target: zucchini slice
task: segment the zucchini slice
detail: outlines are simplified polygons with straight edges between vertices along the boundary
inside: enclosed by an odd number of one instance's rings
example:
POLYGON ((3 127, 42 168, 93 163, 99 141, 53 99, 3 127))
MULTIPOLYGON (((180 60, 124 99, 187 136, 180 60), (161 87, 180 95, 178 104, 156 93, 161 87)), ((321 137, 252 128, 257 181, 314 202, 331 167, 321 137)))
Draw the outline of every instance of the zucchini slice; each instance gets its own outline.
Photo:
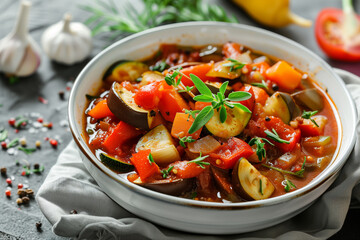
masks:
POLYGON ((159 112, 152 110, 145 110, 139 107, 135 102, 133 96, 135 94, 125 88, 121 84, 114 82, 109 92, 109 96, 107 102, 108 106, 111 111, 118 119, 127 123, 137 128, 148 130, 154 127, 162 121, 157 121, 161 116, 159 112))
POLYGON ((245 158, 241 158, 237 163, 234 168, 232 174, 232 181, 235 191, 242 197, 247 200, 255 200, 266 199, 270 197, 274 191, 275 188, 268 178, 263 175, 245 158))
POLYGON ((114 171, 124 173, 129 172, 134 170, 134 166, 131 164, 120 160, 108 155, 104 153, 100 153, 100 159, 102 163, 114 171))
POLYGON ((226 60, 215 63, 214 65, 206 75, 206 76, 213 77, 219 77, 229 79, 235 79, 241 76, 241 69, 230 71, 230 67, 228 66, 223 66, 232 62, 228 60, 226 60))
POLYGON ((141 86, 143 86, 155 81, 160 81, 165 80, 165 79, 164 75, 159 72, 155 71, 147 71, 143 73, 142 74, 142 79, 140 83, 141 86))
POLYGON ((264 107, 264 111, 268 116, 272 116, 279 117, 284 123, 289 124, 290 121, 294 118, 301 115, 301 111, 297 104, 295 103, 293 99, 289 94, 281 92, 275 92, 272 96, 267 99, 264 107))
POLYGON ((112 82, 119 82, 128 81, 132 82, 136 81, 140 76, 141 78, 141 74, 149 70, 149 67, 145 64, 140 62, 134 61, 129 61, 123 60, 113 63, 105 73, 103 77, 104 82, 105 81, 112 82))
POLYGON ((180 156, 178 151, 175 146, 172 138, 169 132, 164 125, 159 125, 150 131, 141 138, 138 142, 135 149, 137 151, 143 150, 150 149, 154 160, 158 164, 168 164, 180 160, 180 156))
POLYGON ((205 125, 206 129, 212 134, 218 137, 224 138, 228 138, 239 135, 244 129, 248 123, 251 117, 251 113, 246 112, 236 107, 233 108, 233 109, 226 107, 227 114, 227 118, 225 122, 221 124, 220 117, 220 111, 215 111, 214 115, 213 116, 205 125))

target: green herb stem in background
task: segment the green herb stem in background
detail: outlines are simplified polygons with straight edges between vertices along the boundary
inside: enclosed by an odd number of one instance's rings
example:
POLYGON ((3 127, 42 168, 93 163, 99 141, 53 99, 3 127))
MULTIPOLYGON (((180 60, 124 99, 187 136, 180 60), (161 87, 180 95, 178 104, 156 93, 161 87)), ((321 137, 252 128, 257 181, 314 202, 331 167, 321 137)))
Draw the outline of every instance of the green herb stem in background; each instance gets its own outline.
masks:
POLYGON ((213 4, 208 3, 202 0, 142 0, 144 4, 143 10, 140 10, 134 5, 130 3, 122 5, 122 7, 117 6, 113 0, 95 0, 93 4, 79 6, 84 10, 91 14, 89 18, 84 22, 92 29, 92 34, 95 35, 104 32, 109 32, 113 34, 112 38, 116 38, 135 33, 158 26, 170 23, 193 21, 210 21, 233 22, 238 22, 234 16, 230 16, 225 12, 223 8, 213 4))
POLYGON ((18 147, 18 150, 22 151, 27 154, 30 154, 36 151, 36 148, 30 148, 18 147))
POLYGON ((4 129, 4 131, 3 129, 0 133, 0 142, 1 142, 7 139, 8 135, 8 131, 4 129))
POLYGON ((202 161, 205 160, 208 156, 209 158, 209 155, 203 156, 202 155, 200 152, 200 156, 195 159, 192 160, 188 162, 188 164, 190 163, 194 163, 201 167, 201 168, 205 169, 205 166, 203 165, 211 165, 209 164, 211 163, 202 161))
POLYGON ((310 118, 319 112, 317 111, 304 111, 302 115, 302 118, 307 119, 308 119, 316 125, 316 127, 320 127, 319 126, 314 119, 310 118))

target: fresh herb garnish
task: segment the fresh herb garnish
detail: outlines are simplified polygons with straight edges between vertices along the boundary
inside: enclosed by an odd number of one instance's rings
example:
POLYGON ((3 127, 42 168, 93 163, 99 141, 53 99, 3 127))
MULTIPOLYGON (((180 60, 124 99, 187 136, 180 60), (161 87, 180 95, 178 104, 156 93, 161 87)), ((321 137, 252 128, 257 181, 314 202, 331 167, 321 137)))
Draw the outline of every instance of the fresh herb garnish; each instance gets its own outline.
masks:
POLYGON ((193 123, 188 132, 191 134, 195 132, 205 125, 211 118, 215 114, 214 110, 220 111, 219 113, 221 122, 224 123, 227 118, 227 114, 226 107, 232 108, 237 107, 246 112, 251 113, 251 112, 248 108, 241 104, 232 102, 230 101, 243 101, 252 97, 251 93, 239 91, 235 92, 231 92, 226 98, 225 96, 225 92, 229 82, 227 81, 221 85, 217 94, 213 94, 212 92, 200 78, 193 74, 190 74, 190 77, 198 91, 200 92, 200 95, 195 96, 193 99, 200 102, 207 102, 211 103, 211 105, 204 107, 199 113, 196 117, 193 123))
POLYGON ((0 142, 6 140, 8 136, 8 131, 4 129, 4 130, 1 131, 0 138, 0 142))
POLYGON ((189 121, 189 120, 191 116, 194 120, 196 118, 196 114, 200 112, 200 110, 189 110, 185 109, 185 114, 189 114, 187 121, 189 121))
POLYGON ((296 189, 296 185, 289 180, 284 176, 285 180, 284 179, 285 184, 284 189, 287 193, 288 192, 292 189, 296 189))
POLYGON ((201 167, 201 168, 205 169, 205 166, 203 165, 211 165, 209 164, 211 163, 202 161, 207 158, 208 156, 209 158, 209 155, 203 156, 202 155, 200 152, 200 156, 195 159, 192 160, 187 163, 195 163, 201 167))
POLYGON ((259 191, 261 195, 263 195, 262 182, 261 178, 259 181, 259 186, 260 184, 259 189, 259 191))
POLYGON ((10 84, 14 84, 18 82, 19 81, 19 77, 14 76, 10 76, 12 77, 9 77, 9 82, 10 84))
POLYGON ((251 85, 262 88, 268 89, 268 87, 265 81, 263 80, 262 79, 262 83, 251 83, 251 85))
POLYGON ((185 86, 185 89, 182 89, 178 90, 179 93, 184 92, 189 92, 193 90, 194 88, 194 86, 190 87, 189 86, 185 86))
POLYGON ((183 76, 183 74, 179 71, 183 68, 179 67, 179 68, 173 71, 171 75, 170 73, 165 76, 165 82, 170 86, 172 86, 177 87, 180 83, 183 76))
POLYGON ((162 176, 164 179, 167 178, 170 173, 174 167, 175 166, 171 166, 167 169, 165 169, 161 170, 162 176))
POLYGON ((264 158, 266 158, 266 151, 264 147, 265 143, 267 143, 273 146, 274 144, 272 143, 268 140, 265 138, 255 137, 251 139, 248 144, 251 146, 255 144, 256 146, 256 153, 260 161, 264 158))
POLYGON ((231 68, 228 70, 232 71, 230 72, 238 70, 243 68, 246 64, 242 63, 237 60, 231 58, 227 58, 228 62, 229 60, 230 62, 223 64, 222 65, 222 66, 229 67, 231 68))
POLYGON ((95 99, 99 98, 99 96, 96 96, 87 94, 85 95, 87 99, 91 101, 95 99))
POLYGON ((197 196, 197 191, 196 193, 195 191, 191 193, 190 197, 191 199, 195 199, 197 196))
POLYGON ((290 144, 290 142, 286 140, 280 138, 278 134, 275 129, 272 129, 272 132, 268 130, 266 130, 264 131, 269 138, 277 142, 281 143, 290 144))
POLYGON ((11 148, 17 146, 19 143, 19 138, 16 138, 12 140, 12 142, 11 140, 7 146, 9 148, 11 148))
POLYGON ((90 6, 82 5, 81 8, 86 11, 90 12, 91 16, 84 22, 91 27, 93 36, 102 32, 112 32, 113 34, 112 38, 122 37, 126 35, 138 32, 161 25, 169 23, 193 21, 211 21, 234 22, 238 22, 234 16, 230 16, 220 7, 209 3, 205 3, 201 0, 179 0, 175 1, 169 0, 143 0, 144 6, 139 9, 138 5, 132 4, 118 6, 111 0, 97 0, 96 5, 90 6))
POLYGON ((156 63, 155 65, 150 67, 150 70, 155 71, 163 72, 163 71, 169 67, 169 65, 164 61, 166 60, 161 60, 161 61, 156 63))
POLYGON ((24 123, 28 123, 28 119, 22 116, 19 116, 15 118, 16 120, 14 126, 16 128, 20 128, 23 124, 24 123))
POLYGON ((31 169, 27 166, 23 166, 24 170, 26 176, 30 175, 32 173, 40 173, 44 171, 44 167, 43 165, 38 168, 36 169, 31 169))
POLYGON ((36 148, 30 148, 18 147, 18 150, 22 151, 27 154, 30 154, 36 151, 36 148))
POLYGON ((148 159, 151 166, 153 162, 154 164, 154 161, 153 157, 151 153, 149 153, 148 159))
POLYGON ((186 148, 185 142, 186 142, 190 143, 195 141, 196 140, 191 137, 193 136, 184 136, 186 137, 179 138, 179 143, 182 147, 186 148))
POLYGON ((312 116, 318 113, 318 111, 304 111, 302 115, 302 118, 307 119, 308 119, 312 122, 318 127, 319 127, 319 126, 314 119, 311 118, 312 116))
POLYGON ((286 170, 283 170, 283 169, 271 166, 270 165, 262 164, 262 166, 272 169, 284 174, 288 174, 293 175, 299 177, 304 177, 303 174, 305 170, 305 168, 302 168, 301 170, 294 172, 286 170))

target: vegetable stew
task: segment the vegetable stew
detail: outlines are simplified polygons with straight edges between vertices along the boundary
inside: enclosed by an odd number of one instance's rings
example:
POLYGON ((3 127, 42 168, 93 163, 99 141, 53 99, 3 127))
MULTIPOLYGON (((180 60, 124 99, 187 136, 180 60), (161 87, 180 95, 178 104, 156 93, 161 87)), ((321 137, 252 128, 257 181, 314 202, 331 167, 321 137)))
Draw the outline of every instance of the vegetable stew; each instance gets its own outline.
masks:
POLYGON ((115 63, 104 73, 102 87, 95 96, 87 95, 89 105, 85 112, 86 118, 86 130, 89 146, 102 163, 131 182, 162 193, 203 201, 224 202, 238 202, 264 199, 281 195, 303 187, 324 170, 332 159, 337 148, 338 136, 338 128, 335 116, 336 112, 332 107, 330 97, 307 74, 300 71, 287 62, 253 50, 237 43, 229 42, 223 45, 213 45, 192 47, 165 44, 161 45, 157 53, 142 61, 131 61, 123 60, 115 63))

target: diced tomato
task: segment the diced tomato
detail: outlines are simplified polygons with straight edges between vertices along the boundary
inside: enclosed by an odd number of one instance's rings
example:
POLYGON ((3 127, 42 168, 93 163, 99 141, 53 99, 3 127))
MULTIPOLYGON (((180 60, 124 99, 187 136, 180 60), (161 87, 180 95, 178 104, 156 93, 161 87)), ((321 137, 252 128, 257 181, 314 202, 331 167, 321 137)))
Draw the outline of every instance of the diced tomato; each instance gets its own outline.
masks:
POLYGON ((159 88, 160 82, 153 82, 141 87, 139 91, 134 95, 134 99, 136 104, 147 110, 155 109, 158 105, 160 98, 161 92, 160 94, 159 88))
POLYGON ((249 134, 252 136, 256 136, 266 138, 271 142, 283 152, 288 152, 294 149, 295 145, 299 142, 301 137, 301 133, 299 129, 294 130, 293 128, 286 124, 279 118, 270 116, 268 121, 265 120, 265 118, 258 118, 257 121, 251 120, 249 121, 248 128, 249 134), (281 139, 291 142, 289 144, 285 143, 281 143, 273 140, 269 138, 265 132, 267 130, 272 131, 273 128, 276 131, 281 139))
POLYGON ((196 102, 195 105, 195 110, 201 110, 207 106, 209 106, 212 104, 208 102, 196 102))
POLYGON ((293 149, 289 152, 288 152, 276 159, 274 166, 285 170, 290 170, 301 156, 301 148, 299 143, 296 143, 294 149, 293 149))
POLYGON ((263 105, 264 106, 266 101, 269 97, 269 96, 265 90, 259 87, 253 86, 252 87, 252 91, 253 89, 255 99, 255 103, 259 103, 263 105))
POLYGON ((302 123, 299 123, 299 126, 298 126, 301 132, 301 136, 303 137, 318 136, 322 135, 324 132, 324 128, 327 122, 327 120, 325 117, 321 116, 317 116, 313 117, 314 121, 318 124, 318 128, 310 119, 304 119, 302 123))
POLYGON ((253 110, 255 102, 255 95, 253 89, 254 88, 250 85, 247 84, 243 86, 240 90, 241 91, 249 92, 252 96, 248 100, 242 101, 240 101, 238 102, 245 106, 251 111, 253 110))
POLYGON ((234 92, 235 91, 240 91, 240 90, 243 86, 244 85, 240 82, 238 82, 236 83, 231 86, 234 92))
POLYGON ((172 127, 171 131, 171 135, 175 138, 181 138, 186 136, 190 136, 194 139, 198 139, 200 135, 202 128, 199 129, 199 130, 192 134, 189 134, 188 131, 194 121, 194 118, 188 114, 177 112, 172 127))
POLYGON ((175 116, 177 112, 183 112, 185 108, 186 109, 190 109, 188 105, 178 92, 174 89, 165 89, 161 91, 162 93, 161 101, 159 102, 158 107, 161 113, 165 120, 172 122, 174 121, 175 116))
POLYGON ((212 69, 213 65, 213 63, 205 63, 207 64, 202 64, 185 68, 179 71, 186 75, 184 76, 183 76, 181 80, 184 85, 187 86, 194 86, 193 82, 187 77, 190 77, 190 74, 193 74, 200 78, 201 80, 205 82, 209 81, 214 82, 221 82, 220 78, 206 76, 207 72, 208 72, 212 69))
POLYGON ((284 61, 278 61, 277 63, 272 66, 266 71, 266 75, 268 79, 274 82, 281 88, 290 91, 294 90, 300 84, 302 76, 302 74, 295 69, 286 62, 284 61))
POLYGON ((107 104, 107 100, 105 99, 96 104, 88 113, 88 115, 96 119, 99 119, 104 118, 108 116, 114 116, 114 115, 110 110, 107 104))
POLYGON ((115 153, 122 144, 129 140, 138 136, 143 133, 142 131, 122 121, 120 121, 116 126, 115 128, 111 128, 109 131, 110 133, 102 144, 105 150, 110 153, 115 153))
POLYGON ((242 51, 241 52, 242 46, 240 44, 232 42, 228 42, 223 45, 222 54, 225 55, 226 58, 235 58, 240 55, 242 51))
POLYGON ((210 155, 209 159, 210 163, 217 167, 224 169, 232 169, 235 165, 238 160, 242 157, 246 158, 250 156, 254 153, 251 147, 245 142, 237 138, 233 137, 228 140, 226 144, 225 142, 219 149, 214 152, 209 154, 210 155))
POLYGON ((254 63, 250 65, 253 68, 251 69, 256 68, 257 68, 257 72, 258 70, 262 75, 266 75, 265 74, 268 68, 269 70, 270 66, 267 62, 257 62, 259 63, 254 63))
POLYGON ((151 151, 150 149, 146 150, 142 150, 138 152, 133 154, 131 158, 131 162, 134 166, 142 181, 146 181, 146 179, 154 175, 155 174, 160 172, 160 170, 158 166, 155 162, 150 162, 149 157, 149 155, 151 151))
POLYGON ((208 166, 204 165, 206 167, 204 168, 200 167, 198 164, 184 160, 185 161, 177 161, 169 165, 170 166, 174 166, 174 170, 176 170, 176 175, 177 177, 182 179, 191 178, 195 177, 202 173, 208 166))

